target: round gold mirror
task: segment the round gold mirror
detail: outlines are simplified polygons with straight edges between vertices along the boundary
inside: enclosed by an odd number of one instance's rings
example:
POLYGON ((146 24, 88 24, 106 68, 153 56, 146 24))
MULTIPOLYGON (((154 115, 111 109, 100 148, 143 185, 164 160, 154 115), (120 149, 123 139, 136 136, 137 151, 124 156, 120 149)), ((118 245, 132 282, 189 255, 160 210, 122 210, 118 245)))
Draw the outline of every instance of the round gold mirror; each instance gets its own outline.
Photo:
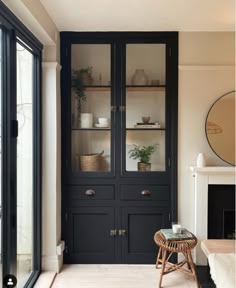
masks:
POLYGON ((210 146, 217 156, 221 158, 224 161, 232 165, 235 165, 235 90, 227 93, 222 96, 213 104, 208 113, 205 127, 207 139, 210 146))

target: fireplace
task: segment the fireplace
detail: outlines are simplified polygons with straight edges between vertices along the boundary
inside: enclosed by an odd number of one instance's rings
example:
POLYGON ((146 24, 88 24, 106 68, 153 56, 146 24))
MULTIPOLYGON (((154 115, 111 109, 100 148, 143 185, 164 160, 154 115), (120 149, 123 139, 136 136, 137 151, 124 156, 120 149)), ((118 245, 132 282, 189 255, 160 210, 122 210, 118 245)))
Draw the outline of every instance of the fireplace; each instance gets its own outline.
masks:
POLYGON ((235 185, 208 185, 208 239, 235 239, 235 185))
MULTIPOLYGON (((193 173, 194 181, 194 195, 195 199, 194 208, 194 227, 193 231, 198 239, 198 243, 194 252, 193 256, 194 260, 197 265, 207 265, 207 259, 202 250, 200 246, 202 240, 208 239, 208 186, 215 185, 219 186, 222 185, 235 185, 235 167, 215 167, 204 167, 203 168, 191 167, 190 168, 193 173)), ((233 213, 231 208, 226 207, 223 211, 222 217, 224 221, 228 223, 227 219, 233 213)), ((225 190, 224 194, 226 199, 229 190, 225 190)), ((227 229, 227 224, 223 230, 227 229)))

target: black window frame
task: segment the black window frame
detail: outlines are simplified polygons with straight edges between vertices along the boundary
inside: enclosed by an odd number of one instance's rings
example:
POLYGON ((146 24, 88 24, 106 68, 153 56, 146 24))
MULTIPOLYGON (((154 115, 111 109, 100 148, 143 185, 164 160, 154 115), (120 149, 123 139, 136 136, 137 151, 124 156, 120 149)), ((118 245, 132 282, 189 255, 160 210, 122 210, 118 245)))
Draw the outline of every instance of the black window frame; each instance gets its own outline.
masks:
POLYGON ((33 124, 33 207, 33 259, 32 266, 33 270, 29 278, 23 287, 33 287, 35 282, 41 271, 41 181, 42 177, 41 168, 41 157, 42 153, 41 142, 42 135, 41 128, 41 108, 42 56, 42 52, 43 46, 40 42, 22 22, 0 1, 0 28, 3 31, 2 36, 2 70, 2 135, 1 139, 2 151, 2 185, 1 189, 2 193, 2 231, 1 235, 2 239, 2 280, 6 274, 16 275, 16 266, 17 224, 16 201, 17 197, 16 182, 16 147, 17 133, 14 128, 17 123, 16 116, 16 43, 22 41, 30 48, 30 51, 33 55, 33 102, 32 106, 33 124))

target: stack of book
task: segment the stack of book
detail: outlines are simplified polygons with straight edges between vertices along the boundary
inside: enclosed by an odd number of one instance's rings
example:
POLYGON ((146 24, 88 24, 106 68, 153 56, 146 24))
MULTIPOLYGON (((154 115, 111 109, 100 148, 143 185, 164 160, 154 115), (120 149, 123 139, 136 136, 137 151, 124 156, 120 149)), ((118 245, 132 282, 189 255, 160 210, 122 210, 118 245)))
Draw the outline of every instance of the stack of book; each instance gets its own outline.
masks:
POLYGON ((156 122, 156 123, 154 122, 146 123, 140 122, 142 123, 136 123, 138 124, 134 125, 134 128, 161 128, 161 125, 160 124, 156 122))
POLYGON ((164 237, 168 240, 178 240, 191 239, 193 238, 191 233, 186 229, 182 228, 181 233, 173 233, 173 230, 171 229, 162 229, 160 230, 164 237))

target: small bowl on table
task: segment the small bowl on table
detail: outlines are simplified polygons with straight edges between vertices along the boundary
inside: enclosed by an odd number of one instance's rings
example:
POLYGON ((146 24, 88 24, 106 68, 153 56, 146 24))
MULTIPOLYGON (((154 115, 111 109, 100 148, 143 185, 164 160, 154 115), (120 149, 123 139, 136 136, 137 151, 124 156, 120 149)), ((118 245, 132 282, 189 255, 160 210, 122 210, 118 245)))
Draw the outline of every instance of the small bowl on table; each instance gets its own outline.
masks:
POLYGON ((150 120, 150 116, 143 116, 142 119, 143 123, 147 124, 147 122, 148 124, 150 120))

